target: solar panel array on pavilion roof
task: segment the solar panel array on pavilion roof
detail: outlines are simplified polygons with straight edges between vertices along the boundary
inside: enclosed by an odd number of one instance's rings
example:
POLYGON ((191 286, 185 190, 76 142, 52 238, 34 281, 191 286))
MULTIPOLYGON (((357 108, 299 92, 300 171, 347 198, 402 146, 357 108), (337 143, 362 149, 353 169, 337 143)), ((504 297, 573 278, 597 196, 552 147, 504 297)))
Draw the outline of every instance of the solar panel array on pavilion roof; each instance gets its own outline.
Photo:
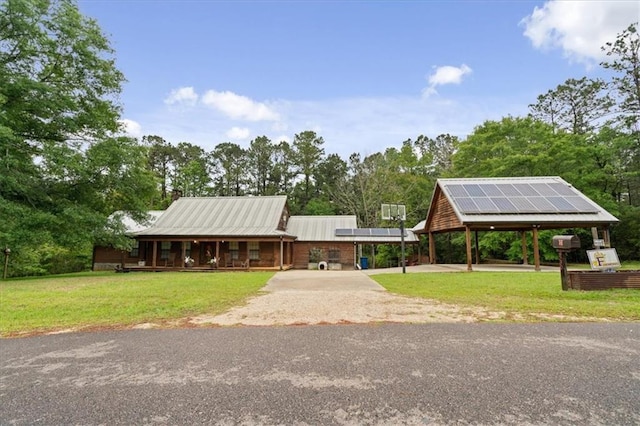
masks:
POLYGON ((445 183, 444 188, 457 209, 464 214, 573 214, 598 213, 598 207, 589 202, 568 184, 560 182, 532 182, 523 183, 510 183, 502 182, 490 183, 486 182, 470 183, 445 183))
MULTIPOLYGON (((345 236, 363 236, 367 237, 371 236, 376 237, 397 237, 401 236, 400 229, 396 228, 340 228, 335 230, 335 235, 344 237, 345 236)), ((407 236, 406 230, 404 235, 407 236)))

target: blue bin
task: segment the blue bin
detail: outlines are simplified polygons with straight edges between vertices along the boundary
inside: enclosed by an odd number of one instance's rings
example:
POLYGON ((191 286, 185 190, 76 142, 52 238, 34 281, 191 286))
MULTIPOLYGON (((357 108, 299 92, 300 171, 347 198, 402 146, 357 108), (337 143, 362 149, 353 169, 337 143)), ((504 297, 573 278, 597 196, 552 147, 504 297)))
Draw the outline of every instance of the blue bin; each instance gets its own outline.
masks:
POLYGON ((360 260, 360 264, 362 269, 368 269, 368 258, 366 257, 361 257, 360 260))

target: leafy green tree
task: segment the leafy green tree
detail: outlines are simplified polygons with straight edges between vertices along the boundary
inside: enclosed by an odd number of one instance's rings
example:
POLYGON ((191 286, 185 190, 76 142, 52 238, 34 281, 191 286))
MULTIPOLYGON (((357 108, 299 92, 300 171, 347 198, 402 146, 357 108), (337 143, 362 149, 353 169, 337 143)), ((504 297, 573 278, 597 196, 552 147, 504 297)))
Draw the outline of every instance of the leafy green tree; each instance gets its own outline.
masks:
POLYGON ((245 194, 247 177, 245 172, 246 168, 246 151, 236 144, 229 142, 219 144, 215 147, 210 156, 213 168, 217 173, 214 177, 214 191, 216 195, 223 196, 240 196, 245 194))
POLYGON ((608 116, 614 103, 608 92, 606 83, 600 79, 589 79, 585 77, 579 79, 569 79, 543 95, 539 95, 536 104, 529 105, 531 117, 551 124, 555 130, 562 130, 577 134, 584 134, 594 131, 600 122, 608 116))
POLYGON ((638 22, 635 22, 617 36, 615 41, 606 43, 602 49, 610 59, 601 63, 604 68, 615 72, 611 83, 619 100, 618 107, 619 121, 623 122, 626 127, 636 132, 640 131, 640 35, 638 31, 638 22))
POLYGON ((265 136, 261 136, 251 141, 247 154, 247 162, 250 179, 249 191, 255 195, 275 195, 276 193, 274 186, 271 182, 275 165, 274 159, 276 147, 272 144, 270 139, 265 136))
POLYGON ((184 196, 204 196, 209 195, 210 191, 211 174, 209 168, 210 164, 207 156, 204 150, 200 147, 187 142, 180 142, 176 148, 175 164, 171 180, 172 187, 181 191, 184 196))
POLYGON ((305 131, 295 135, 293 145, 293 161, 298 173, 302 175, 301 190, 296 192, 293 203, 299 210, 303 210, 306 205, 311 199, 314 189, 313 175, 317 166, 324 157, 323 138, 319 136, 313 131, 305 131))
POLYGON ((163 138, 156 135, 143 136, 142 141, 148 148, 148 163, 150 168, 156 176, 159 181, 160 187, 160 196, 161 206, 166 207, 168 203, 168 196, 167 189, 169 185, 169 179, 172 173, 178 154, 177 149, 163 138))

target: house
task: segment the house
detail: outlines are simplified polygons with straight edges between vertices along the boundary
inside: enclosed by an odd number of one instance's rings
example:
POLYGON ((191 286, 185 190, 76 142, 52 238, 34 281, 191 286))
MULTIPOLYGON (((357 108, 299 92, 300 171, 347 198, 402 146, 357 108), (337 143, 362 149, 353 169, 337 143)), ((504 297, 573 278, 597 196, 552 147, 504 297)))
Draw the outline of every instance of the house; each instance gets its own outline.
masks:
MULTIPOLYGON (((356 265, 358 249, 361 244, 399 244, 401 240, 398 230, 358 228, 356 216, 290 216, 286 196, 239 197, 185 197, 177 199, 148 226, 130 223, 129 234, 137 241, 133 251, 125 253, 106 247, 96 247, 94 251, 94 270, 119 268, 150 270, 160 270, 165 268, 226 269, 281 269, 313 267, 323 269, 353 269, 356 265)), ((406 244, 415 244, 419 239, 410 231, 405 231, 406 244)))
POLYGON ((510 177, 506 178, 472 178, 438 179, 434 191, 426 220, 411 230, 418 234, 427 234, 429 238, 429 258, 431 263, 435 263, 436 258, 434 237, 437 233, 462 231, 466 234, 467 270, 472 271, 472 232, 475 232, 476 263, 479 263, 478 238, 477 231, 519 231, 522 238, 523 262, 527 260, 526 233, 532 232, 535 269, 540 270, 538 231, 545 229, 588 228, 595 229, 594 236, 601 227, 604 236, 605 244, 609 246, 609 227, 618 222, 618 219, 559 177, 510 177))

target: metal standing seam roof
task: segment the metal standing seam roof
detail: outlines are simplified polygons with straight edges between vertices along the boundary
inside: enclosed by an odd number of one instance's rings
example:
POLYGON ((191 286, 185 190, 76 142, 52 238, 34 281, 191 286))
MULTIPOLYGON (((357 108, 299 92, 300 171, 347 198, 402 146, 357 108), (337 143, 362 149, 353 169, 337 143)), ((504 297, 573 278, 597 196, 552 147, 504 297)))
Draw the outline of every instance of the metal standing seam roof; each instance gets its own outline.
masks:
POLYGON ((288 233, 277 229, 286 206, 287 196, 261 196, 259 197, 183 197, 173 202, 160 218, 150 227, 137 233, 140 236, 222 236, 236 237, 292 236, 288 233))
POLYGON ((618 222, 618 219, 559 177, 510 177, 505 178, 443 179, 438 179, 437 185, 448 200, 462 224, 532 223, 537 224, 564 224, 569 225, 579 223, 609 224, 618 222), (496 191, 495 197, 485 192, 496 191), (506 193, 501 192, 501 187, 506 193), (502 208, 506 204, 506 209, 502 208))
MULTIPOLYGON (((393 236, 364 236, 360 235, 336 236, 336 229, 353 229, 357 228, 357 221, 356 216, 350 215, 344 215, 340 216, 291 216, 287 229, 288 232, 297 236, 297 241, 302 242, 308 241, 313 242, 319 241, 326 242, 346 242, 369 243, 400 243, 401 239, 399 235, 393 236)), ((419 238, 410 230, 406 229, 405 243, 410 243, 417 242, 419 238)))
POLYGON ((121 222, 123 225, 127 234, 135 234, 143 230, 147 229, 154 224, 157 220, 164 212, 163 210, 152 210, 147 212, 148 218, 146 222, 140 222, 135 220, 128 214, 122 211, 117 211, 110 216, 110 219, 120 217, 121 222))

